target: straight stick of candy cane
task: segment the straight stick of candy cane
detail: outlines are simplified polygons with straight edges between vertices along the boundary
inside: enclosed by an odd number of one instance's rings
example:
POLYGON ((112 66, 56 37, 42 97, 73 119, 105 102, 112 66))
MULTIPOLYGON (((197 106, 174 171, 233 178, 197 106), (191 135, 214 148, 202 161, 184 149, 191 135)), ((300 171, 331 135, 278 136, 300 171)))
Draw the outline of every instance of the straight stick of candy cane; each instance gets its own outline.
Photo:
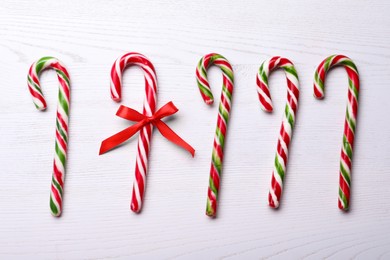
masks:
MULTIPOLYGON (((157 98, 157 80, 155 70, 153 64, 143 55, 139 53, 131 52, 118 58, 113 65, 111 71, 111 82, 110 87, 112 99, 117 102, 121 101, 122 74, 125 68, 130 65, 137 65, 144 71, 145 85, 145 90, 146 94, 143 106, 143 115, 147 116, 151 116, 155 113, 157 98)), ((140 131, 138 143, 138 150, 136 159, 135 176, 135 180, 133 186, 131 206, 131 210, 137 213, 141 211, 145 190, 147 169, 148 163, 148 158, 150 150, 150 144, 152 135, 153 125, 151 124, 147 124, 140 131)))
POLYGON ((263 63, 260 67, 257 77, 257 90, 262 109, 267 112, 272 112, 273 110, 272 102, 268 85, 268 79, 270 72, 278 68, 282 68, 284 70, 287 80, 287 100, 277 145, 277 150, 274 163, 274 169, 272 174, 271 185, 268 198, 270 207, 278 208, 283 188, 284 176, 285 178, 288 155, 288 149, 292 136, 292 132, 294 127, 299 96, 299 84, 297 72, 292 62, 288 59, 277 56, 263 62, 263 63))
POLYGON ((62 209, 62 201, 64 184, 66 159, 67 155, 68 133, 68 128, 70 97, 70 86, 69 73, 63 64, 57 59, 53 57, 43 57, 31 65, 27 79, 27 84, 35 105, 38 110, 45 110, 47 106, 40 85, 38 76, 42 70, 50 68, 56 71, 59 83, 58 104, 57 108, 56 127, 55 149, 54 166, 51 185, 50 206, 52 215, 56 216, 60 216, 62 209))
POLYGON ((344 127, 343 142, 341 153, 339 179, 339 190, 338 205, 341 210, 349 210, 351 175, 352 160, 357 113, 359 90, 359 77, 357 67, 351 59, 343 55, 332 55, 322 61, 315 72, 314 81, 314 97, 318 99, 324 98, 324 92, 325 88, 324 86, 326 73, 334 66, 343 66, 347 72, 349 81, 348 98, 344 127))
POLYGON ((217 200, 220 182, 220 178, 223 159, 223 151, 227 126, 229 119, 229 115, 231 108, 231 101, 233 89, 234 76, 233 75, 233 70, 228 60, 221 55, 215 53, 211 53, 201 58, 196 69, 196 76, 197 82, 201 95, 207 105, 212 104, 214 99, 207 79, 207 68, 213 64, 221 68, 223 76, 223 84, 217 122, 216 132, 214 140, 212 155, 212 161, 211 165, 209 183, 206 213, 207 216, 215 217, 217 209, 217 200))

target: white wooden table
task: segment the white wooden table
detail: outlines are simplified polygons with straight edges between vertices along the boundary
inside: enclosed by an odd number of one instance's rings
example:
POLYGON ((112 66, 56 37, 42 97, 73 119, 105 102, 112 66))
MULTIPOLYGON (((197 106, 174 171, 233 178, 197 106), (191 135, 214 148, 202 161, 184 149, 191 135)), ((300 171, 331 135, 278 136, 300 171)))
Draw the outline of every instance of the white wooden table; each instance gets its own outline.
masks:
MULTIPOLYGON (((390 163, 389 71, 390 57, 390 1, 380 1, 203 1, 33 1, 3 1, 0 7, 0 86, 0 259, 165 259, 169 258, 190 259, 304 259, 330 258, 335 259, 390 259, 390 163), (197 149, 195 158, 167 141, 156 131, 153 137, 144 207, 140 215, 133 214, 129 208, 134 171, 137 138, 133 138, 122 147, 102 156, 97 156, 101 140, 127 127, 130 123, 114 116, 119 105, 110 99, 109 88, 110 68, 117 57, 129 51, 141 52, 151 59, 157 70, 159 91, 158 107, 172 100, 181 111, 167 123, 197 149), (233 65, 236 80, 233 106, 227 139, 217 219, 204 216, 212 145, 218 106, 208 107, 202 101, 195 82, 195 67, 201 56, 211 52, 222 53, 233 65), (26 75, 32 62, 46 55, 56 56, 66 64, 71 76, 72 89, 69 154, 65 187, 63 215, 59 218, 51 217, 49 209, 49 191, 54 150, 54 122, 58 88, 55 72, 44 72, 41 77, 42 88, 48 101, 48 111, 43 113, 35 110, 26 86, 26 75), (255 77, 261 62, 274 55, 284 56, 294 61, 300 77, 301 96, 280 210, 271 210, 266 203, 279 129, 286 96, 286 82, 282 71, 274 72, 269 82, 276 111, 270 115, 261 111, 256 91, 255 77), (339 158, 347 93, 347 76, 342 68, 334 69, 327 78, 326 98, 322 102, 313 98, 312 80, 316 66, 330 54, 344 54, 355 60, 361 75, 360 104, 353 169, 351 211, 345 214, 337 208, 339 158)), ((123 104, 141 109, 144 92, 142 70, 130 67, 124 75, 123 104)), ((209 78, 218 103, 222 75, 218 68, 210 68, 209 78)))

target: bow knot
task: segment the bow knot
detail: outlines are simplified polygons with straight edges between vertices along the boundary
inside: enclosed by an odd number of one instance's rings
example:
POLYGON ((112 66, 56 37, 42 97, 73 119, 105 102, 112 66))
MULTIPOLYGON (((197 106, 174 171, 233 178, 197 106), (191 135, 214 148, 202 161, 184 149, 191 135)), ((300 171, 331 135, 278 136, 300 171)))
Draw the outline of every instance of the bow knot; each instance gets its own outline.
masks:
POLYGON ((151 116, 146 116, 131 108, 121 105, 117 111, 116 115, 120 117, 137 123, 106 139, 102 141, 100 149, 99 155, 105 153, 121 144, 126 141, 145 126, 149 124, 152 124, 157 127, 157 128, 163 136, 172 142, 180 146, 190 152, 193 157, 195 153, 194 149, 180 137, 167 125, 160 119, 175 114, 178 110, 176 106, 172 102, 168 102, 151 116))
POLYGON ((150 123, 154 121, 156 119, 152 116, 151 117, 147 117, 143 120, 147 123, 150 123))

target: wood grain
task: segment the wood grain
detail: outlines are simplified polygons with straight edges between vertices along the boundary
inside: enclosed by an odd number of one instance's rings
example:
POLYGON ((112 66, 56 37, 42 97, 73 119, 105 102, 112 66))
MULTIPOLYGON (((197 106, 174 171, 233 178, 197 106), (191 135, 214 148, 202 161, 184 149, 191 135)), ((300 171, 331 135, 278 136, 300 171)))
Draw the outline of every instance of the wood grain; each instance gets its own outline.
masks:
MULTIPOLYGON (((255 1, 90 1, 5 1, 0 5, 0 73, 2 94, 0 100, 0 259, 305 259, 390 259, 390 188, 390 152, 390 118, 388 114, 390 47, 390 1, 255 1), (131 187, 133 181, 137 139, 132 139, 125 146, 99 157, 98 150, 101 140, 128 126, 128 122, 114 116, 118 105, 109 98, 109 70, 115 59, 129 50, 144 53, 155 65, 158 78, 158 107, 171 100, 180 108, 179 114, 168 121, 169 125, 197 149, 194 160, 187 153, 167 142, 157 131, 153 136, 145 201, 142 213, 138 216, 129 211, 131 187), (230 123, 227 137, 219 206, 218 218, 213 220, 204 216, 211 151, 218 106, 207 107, 202 101, 195 82, 195 68, 200 56, 210 52, 219 52, 233 63, 236 82, 230 123), (42 88, 48 101, 48 112, 36 111, 27 90, 26 79, 29 66, 37 59, 47 55, 56 56, 68 66, 72 82, 69 154, 65 190, 63 216, 56 220, 49 212, 49 190, 54 150, 54 130, 57 84, 54 72, 44 72, 41 77, 42 88), (282 71, 274 72, 269 82, 275 107, 274 113, 267 114, 261 111, 256 92, 255 76, 261 62, 274 55, 286 56, 296 64, 301 84, 301 95, 281 206, 280 210, 271 210, 266 203, 279 127, 286 96, 285 78, 282 71), (334 69, 327 78, 326 99, 319 101, 313 98, 312 83, 315 67, 330 54, 345 54, 355 61, 361 74, 361 92, 353 170, 351 210, 346 215, 337 208, 338 165, 347 93, 347 76, 343 69, 334 69)), ((142 72, 135 67, 125 71, 122 103, 141 110, 144 91, 142 72)), ((211 67, 209 77, 214 94, 218 102, 221 83, 220 70, 211 67)))

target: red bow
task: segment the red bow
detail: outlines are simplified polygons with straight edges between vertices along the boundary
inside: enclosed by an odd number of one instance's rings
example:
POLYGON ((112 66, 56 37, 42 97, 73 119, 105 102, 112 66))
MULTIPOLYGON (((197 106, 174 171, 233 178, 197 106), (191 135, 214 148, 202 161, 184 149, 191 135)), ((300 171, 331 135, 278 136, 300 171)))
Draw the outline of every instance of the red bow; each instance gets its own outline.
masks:
POLYGON ((135 110, 122 105, 121 105, 116 114, 118 116, 131 121, 137 122, 137 123, 106 139, 102 141, 99 154, 100 155, 116 147, 124 142, 130 138, 143 127, 148 124, 152 124, 157 127, 157 128, 163 136, 172 142, 184 148, 194 156, 195 152, 194 148, 189 145, 161 120, 163 118, 175 114, 178 110, 176 106, 171 102, 169 102, 161 108, 150 117, 142 114, 135 110))

